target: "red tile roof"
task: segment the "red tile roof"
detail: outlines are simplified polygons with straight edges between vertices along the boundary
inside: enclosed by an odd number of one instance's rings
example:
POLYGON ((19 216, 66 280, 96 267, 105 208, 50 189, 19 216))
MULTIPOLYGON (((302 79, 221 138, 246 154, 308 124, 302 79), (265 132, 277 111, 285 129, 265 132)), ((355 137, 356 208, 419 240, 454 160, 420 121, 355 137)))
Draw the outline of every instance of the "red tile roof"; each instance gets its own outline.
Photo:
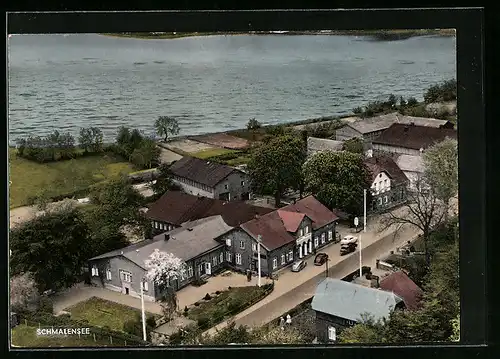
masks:
POLYGON ((442 141, 448 137, 456 139, 457 137, 457 131, 453 129, 428 127, 424 126, 400 124, 393 124, 376 139, 371 142, 374 144, 380 144, 419 150, 423 148, 424 150, 436 143, 442 141))
POLYGON ((188 179, 208 186, 213 187, 223 180, 231 173, 239 170, 229 166, 210 161, 187 156, 173 163, 170 168, 171 172, 176 176, 188 179))
POLYGON ((404 172, 403 172, 392 158, 387 156, 375 156, 365 160, 364 162, 366 166, 369 170, 372 176, 372 181, 374 181, 378 175, 382 172, 386 172, 391 179, 397 184, 408 182, 408 179, 404 172))
POLYGON ((281 208, 281 210, 298 212, 304 214, 308 217, 313 221, 313 229, 320 228, 335 221, 339 219, 335 214, 320 202, 312 195, 304 198, 298 201, 294 204, 289 205, 281 208))
POLYGON ((225 202, 221 200, 195 196, 179 191, 169 191, 151 205, 146 215, 149 219, 165 222, 179 226, 183 223, 220 214, 228 225, 235 227, 252 219, 257 215, 263 215, 274 211, 268 208, 250 205, 240 201, 225 202))
POLYGON ((394 293, 403 299, 407 309, 412 310, 418 309, 420 304, 421 297, 423 293, 422 289, 417 286, 404 272, 400 271, 393 273, 381 280, 380 285, 380 289, 394 293))
POLYGON ((288 232, 292 232, 292 233, 297 231, 300 224, 305 216, 303 213, 300 213, 283 210, 277 210, 278 214, 282 221, 285 228, 288 232))
POLYGON ((262 244, 269 250, 273 250, 295 241, 294 237, 291 233, 296 232, 298 225, 305 216, 309 217, 313 222, 312 226, 314 230, 322 227, 339 219, 335 214, 330 211, 315 198, 311 195, 298 201, 294 204, 286 206, 280 209, 254 219, 239 226, 256 239, 259 234, 262 240, 262 244), (299 216, 292 215, 292 213, 300 214, 300 221, 297 222, 299 216))

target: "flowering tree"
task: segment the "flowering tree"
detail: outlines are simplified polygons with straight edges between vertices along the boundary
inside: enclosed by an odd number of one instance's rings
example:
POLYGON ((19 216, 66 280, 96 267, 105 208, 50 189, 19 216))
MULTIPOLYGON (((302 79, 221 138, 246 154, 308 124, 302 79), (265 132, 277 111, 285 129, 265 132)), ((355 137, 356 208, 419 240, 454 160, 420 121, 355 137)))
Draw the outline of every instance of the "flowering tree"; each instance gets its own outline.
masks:
POLYGON ((163 252, 157 249, 154 251, 145 262, 145 267, 147 271, 145 278, 157 285, 162 294, 160 301, 164 316, 170 319, 177 308, 177 299, 175 291, 170 285, 170 280, 177 280, 185 269, 185 263, 179 258, 170 253, 163 252))
POLYGON ((38 289, 36 284, 31 273, 22 273, 22 274, 11 277, 10 282, 10 299, 11 305, 13 310, 25 309, 30 310, 35 310, 40 296, 39 295, 38 289))

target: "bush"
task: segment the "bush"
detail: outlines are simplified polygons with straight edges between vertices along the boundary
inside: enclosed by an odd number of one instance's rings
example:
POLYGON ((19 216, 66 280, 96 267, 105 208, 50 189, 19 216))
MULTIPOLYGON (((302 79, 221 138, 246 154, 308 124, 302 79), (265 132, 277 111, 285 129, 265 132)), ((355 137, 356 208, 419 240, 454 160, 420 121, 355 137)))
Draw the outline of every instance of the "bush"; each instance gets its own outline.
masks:
POLYGON ((198 279, 194 281, 191 284, 194 286, 199 287, 207 283, 207 281, 203 279, 198 279))
POLYGON ((203 299, 208 301, 209 300, 213 299, 212 298, 208 292, 204 297, 203 299))
POLYGON ((197 321, 197 324, 200 329, 207 329, 210 324, 210 318, 206 317, 199 317, 197 321))
POLYGON ((182 344, 182 339, 183 335, 181 331, 182 330, 180 330, 169 335, 169 344, 172 345, 178 345, 182 344))
POLYGON ((352 110, 354 114, 360 114, 364 111, 363 110, 361 107, 357 107, 352 110))
POLYGON ((424 97, 424 102, 429 103, 447 101, 456 100, 457 96, 457 83, 455 79, 449 80, 437 85, 432 86, 425 92, 424 97))
POLYGON ((53 314, 53 302, 49 297, 45 296, 41 296, 40 298, 39 305, 39 310, 40 312, 53 314))
POLYGON ((186 314, 189 310, 190 309, 186 306, 185 305, 184 312, 186 312, 186 314))
POLYGON ((199 302, 195 302, 194 304, 197 308, 200 304, 199 302))
POLYGON ((407 102, 407 106, 415 106, 419 103, 418 102, 414 97, 409 97, 411 98, 408 98, 407 102))
POLYGON ((146 322, 146 326, 153 328, 157 327, 156 326, 156 320, 154 316, 151 315, 147 317, 146 322))
POLYGON ((218 290, 214 293, 216 293, 216 295, 218 295, 222 292, 218 290))

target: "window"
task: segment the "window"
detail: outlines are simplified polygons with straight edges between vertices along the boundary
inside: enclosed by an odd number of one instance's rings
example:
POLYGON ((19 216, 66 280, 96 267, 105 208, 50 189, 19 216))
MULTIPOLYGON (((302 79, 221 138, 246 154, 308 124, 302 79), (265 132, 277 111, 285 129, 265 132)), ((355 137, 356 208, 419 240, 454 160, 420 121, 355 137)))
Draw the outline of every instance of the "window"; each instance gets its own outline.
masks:
POLYGON ((273 269, 276 269, 277 267, 277 258, 273 258, 273 263, 272 261, 273 265, 273 269))
POLYGON ((327 234, 323 233, 321 235, 321 243, 324 244, 325 242, 326 235, 327 234))
POLYGON ((122 281, 129 282, 129 283, 132 282, 132 277, 131 273, 123 271, 122 270, 121 275, 122 281))
POLYGON ((284 265, 286 263, 285 259, 285 255, 283 255, 285 254, 281 255, 281 265, 284 265))
POLYGON ((308 234, 309 232, 309 226, 306 225, 305 228, 305 234, 308 234))
POLYGON ((212 259, 213 266, 217 266, 217 258, 215 255, 212 259))
POLYGON ((252 251, 257 251, 257 244, 256 243, 252 243, 252 251))
POLYGON ((108 269, 106 271, 106 276, 107 280, 111 280, 112 278, 111 271, 112 270, 108 269))
POLYGON ((198 266, 198 270, 199 274, 202 274, 203 272, 203 263, 200 263, 198 266))
POLYGON ((154 226, 155 222, 153 220, 151 223, 152 228, 154 228, 154 226))
POLYGON ((160 223, 160 228, 163 230, 166 228, 164 224, 162 223, 160 223))
POLYGON ((229 238, 227 239, 226 240, 226 244, 229 248, 231 245, 231 239, 229 238))
POLYGON ((380 172, 379 177, 382 177, 382 173, 381 174, 380 172))
POLYGON ((329 326, 328 329, 328 339, 331 341, 336 341, 336 331, 335 327, 331 326, 329 326))
POLYGON ((382 198, 378 198, 378 205, 382 205, 382 198))
POLYGON ((219 258, 219 262, 222 263, 223 263, 224 259, 224 255, 223 252, 221 252, 219 258))
POLYGON ((291 261, 293 261, 293 251, 291 251, 293 250, 289 251, 288 255, 288 259, 289 263, 291 261))
POLYGON ((98 270, 99 269, 95 266, 93 266, 91 270, 92 272, 92 276, 97 276, 99 275, 98 270))
POLYGON ((299 237, 302 237, 303 235, 303 229, 300 229, 299 233, 299 237))
POLYGON ((387 179, 384 179, 384 187, 388 187, 387 183, 387 179))
POLYGON ((388 203, 388 196, 384 196, 384 203, 388 203))
POLYGON ((245 181, 241 181, 241 186, 244 186, 245 185, 245 181))
POLYGON ((328 239, 330 242, 333 238, 333 232, 334 231, 330 230, 328 232, 328 239))
POLYGON ((314 239, 314 246, 317 247, 318 247, 319 243, 319 238, 316 236, 314 239))
POLYGON ((194 267, 190 266, 187 268, 187 272, 188 278, 189 278, 193 277, 194 273, 193 272, 193 268, 194 267))
POLYGON ((155 228, 158 229, 158 222, 155 222, 155 228))
POLYGON ((228 189, 228 185, 226 183, 224 186, 225 189, 228 189))
POLYGON ((240 241, 240 249, 245 249, 245 242, 244 241, 240 241))
POLYGON ((237 265, 241 265, 242 263, 241 258, 242 260, 242 258, 241 254, 237 253, 236 256, 236 263, 237 265))
POLYGON ((143 289, 144 291, 148 291, 148 282, 144 281, 145 282, 142 282, 143 289))
POLYGON ((377 182, 375 188, 377 192, 379 189, 379 183, 377 182))
POLYGON ((186 279, 186 271, 185 269, 181 269, 180 277, 181 281, 182 281, 186 279))
POLYGON ((232 253, 230 252, 226 252, 226 258, 227 262, 232 263, 232 253))

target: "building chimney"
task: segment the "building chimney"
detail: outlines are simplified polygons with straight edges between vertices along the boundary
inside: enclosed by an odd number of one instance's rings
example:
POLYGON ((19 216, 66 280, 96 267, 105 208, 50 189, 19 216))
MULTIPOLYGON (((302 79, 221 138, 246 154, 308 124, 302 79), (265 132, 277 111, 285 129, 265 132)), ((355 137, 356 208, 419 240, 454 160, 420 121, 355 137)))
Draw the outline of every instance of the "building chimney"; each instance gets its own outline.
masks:
POLYGON ((166 233, 164 235, 164 240, 167 241, 170 239, 170 234, 166 233))

